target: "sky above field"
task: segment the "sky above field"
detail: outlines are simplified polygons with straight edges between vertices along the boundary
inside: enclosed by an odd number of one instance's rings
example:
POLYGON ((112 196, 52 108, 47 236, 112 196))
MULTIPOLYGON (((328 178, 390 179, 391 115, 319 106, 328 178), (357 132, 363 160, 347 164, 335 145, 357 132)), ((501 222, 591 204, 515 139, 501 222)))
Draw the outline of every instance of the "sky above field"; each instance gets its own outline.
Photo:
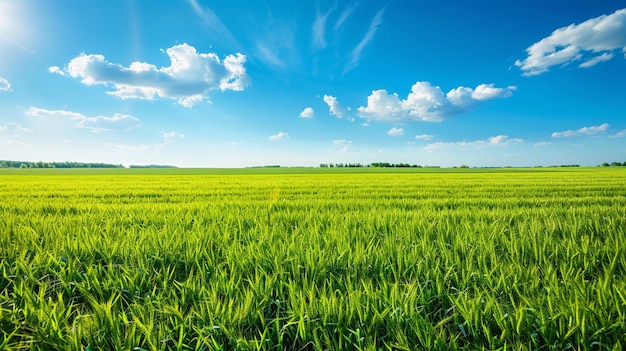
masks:
POLYGON ((183 0, 161 1, 134 0, 84 1, 0 0, 0 160, 103 162, 121 164, 164 164, 185 167, 235 167, 269 165, 314 166, 324 163, 398 162, 423 165, 518 166, 574 164, 587 165, 626 161, 626 1, 517 0, 507 1, 400 1, 337 0, 301 1, 183 0))

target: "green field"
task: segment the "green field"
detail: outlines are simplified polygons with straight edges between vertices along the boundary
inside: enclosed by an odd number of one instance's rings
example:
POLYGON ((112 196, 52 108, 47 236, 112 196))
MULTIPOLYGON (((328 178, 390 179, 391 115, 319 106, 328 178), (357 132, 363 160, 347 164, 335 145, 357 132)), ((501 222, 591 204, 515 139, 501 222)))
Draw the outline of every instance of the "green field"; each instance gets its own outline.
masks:
POLYGON ((506 350, 623 350, 626 343, 626 168, 478 169, 249 169, 235 170, 152 169, 79 170, 0 170, 0 349, 77 350, 349 349, 506 350))

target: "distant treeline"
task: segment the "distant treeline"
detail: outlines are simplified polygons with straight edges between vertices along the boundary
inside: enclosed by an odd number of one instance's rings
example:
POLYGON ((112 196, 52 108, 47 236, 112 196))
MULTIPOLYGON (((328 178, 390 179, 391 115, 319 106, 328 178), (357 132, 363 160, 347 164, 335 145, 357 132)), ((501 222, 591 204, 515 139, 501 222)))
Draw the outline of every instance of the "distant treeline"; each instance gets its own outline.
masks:
POLYGON ((626 166, 626 162, 621 163, 619 162, 613 162, 609 164, 610 163, 606 162, 601 165, 601 166, 606 167, 613 166, 626 166))
POLYGON ((441 168, 438 166, 425 166, 417 165, 413 164, 413 165, 406 163, 399 163, 377 162, 372 163, 364 165, 360 163, 335 163, 337 164, 329 163, 324 163, 320 164, 320 168, 331 168, 335 167, 340 168, 353 168, 368 167, 391 168, 441 168))
POLYGON ((0 168, 124 168, 124 166, 120 164, 96 163, 70 162, 40 162, 16 161, 0 160, 0 168))
POLYGON ((129 168, 177 168, 176 166, 168 165, 130 165, 129 168))

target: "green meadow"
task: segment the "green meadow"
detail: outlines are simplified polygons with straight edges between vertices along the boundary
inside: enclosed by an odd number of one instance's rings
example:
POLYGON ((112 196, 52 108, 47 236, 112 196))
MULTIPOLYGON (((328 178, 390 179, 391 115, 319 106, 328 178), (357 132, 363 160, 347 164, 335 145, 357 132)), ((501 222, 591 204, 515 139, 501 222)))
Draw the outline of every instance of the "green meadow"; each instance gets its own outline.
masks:
POLYGON ((597 168, 489 169, 228 169, 0 170, 0 349, 49 350, 414 350, 623 350, 626 346, 626 168, 597 168))

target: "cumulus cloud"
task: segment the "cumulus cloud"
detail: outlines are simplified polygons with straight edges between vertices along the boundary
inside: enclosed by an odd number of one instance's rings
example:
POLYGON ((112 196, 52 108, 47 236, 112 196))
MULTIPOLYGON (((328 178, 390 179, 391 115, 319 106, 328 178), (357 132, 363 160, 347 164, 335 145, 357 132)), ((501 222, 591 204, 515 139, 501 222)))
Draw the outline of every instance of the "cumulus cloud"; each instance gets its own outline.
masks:
POLYGON ((516 87, 498 88, 491 84, 480 84, 474 89, 460 86, 444 94, 440 87, 432 85, 428 82, 416 82, 413 86, 406 99, 401 100, 396 93, 390 94, 384 89, 373 91, 367 100, 367 106, 358 108, 359 116, 368 120, 395 123, 403 123, 417 121, 441 121, 471 109, 483 101, 496 98, 506 98, 511 96, 516 87))
POLYGON ((62 118, 74 121, 77 128, 84 128, 90 130, 95 133, 103 131, 122 130, 130 130, 140 126, 141 124, 139 119, 130 115, 126 115, 117 113, 110 117, 104 116, 89 117, 76 112, 61 110, 50 110, 32 107, 25 113, 30 116, 36 117, 55 118, 62 118))
POLYGON ((8 80, 2 77, 0 77, 0 91, 10 91, 11 89, 11 85, 8 80))
POLYGON ((477 150, 486 149, 492 147, 504 147, 513 144, 523 143, 523 139, 515 138, 510 138, 505 135, 497 135, 484 140, 478 140, 467 142, 468 141, 454 142, 438 142, 429 144, 421 149, 427 152, 433 152, 454 149, 462 150, 471 149, 479 149, 477 150))
POLYGON ((590 136, 602 133, 608 129, 609 125, 608 123, 604 123, 598 126, 583 127, 577 130, 568 130, 560 132, 553 132, 551 135, 552 138, 566 138, 580 136, 590 136))
POLYGON ((341 106, 336 97, 329 95, 324 95, 323 97, 323 101, 329 106, 330 114, 331 114, 339 118, 341 118, 348 117, 348 113, 349 109, 347 109, 341 106))
POLYGON ((400 136, 404 135, 404 132, 403 128, 392 127, 387 133, 388 135, 393 136, 400 136))
POLYGON ((435 136, 428 134, 423 134, 419 135, 416 135, 415 138, 417 140, 429 140, 433 138, 435 136))
POLYGON ((151 64, 143 62, 133 62, 127 67, 107 61, 104 56, 95 54, 83 54, 71 60, 63 72, 56 65, 49 68, 49 72, 59 74, 63 73, 80 80, 87 85, 99 85, 112 86, 117 90, 106 93, 124 99, 143 99, 152 100, 157 96, 174 99, 187 108, 208 99, 210 91, 219 90, 242 91, 249 85, 250 81, 245 69, 246 56, 241 54, 229 55, 222 60, 214 53, 198 53, 194 47, 187 44, 181 44, 169 48, 164 52, 170 57, 170 66, 158 68, 151 64))
POLYGON ((613 58, 613 51, 620 50, 626 55, 626 9, 620 9, 613 13, 593 18, 579 24, 573 24, 557 29, 549 36, 533 44, 526 50, 528 57, 523 60, 518 60, 514 63, 523 71, 523 75, 528 76, 538 75, 548 71, 550 67, 567 65, 577 61, 584 61, 578 66, 585 68, 590 67, 599 63, 613 58))
POLYGON ((286 133, 281 131, 274 135, 271 135, 271 136, 267 138, 272 141, 275 141, 287 138, 289 137, 288 133, 286 133))
POLYGON ((314 116, 314 109, 311 107, 307 107, 300 113, 300 117, 303 118, 313 118, 314 116))

